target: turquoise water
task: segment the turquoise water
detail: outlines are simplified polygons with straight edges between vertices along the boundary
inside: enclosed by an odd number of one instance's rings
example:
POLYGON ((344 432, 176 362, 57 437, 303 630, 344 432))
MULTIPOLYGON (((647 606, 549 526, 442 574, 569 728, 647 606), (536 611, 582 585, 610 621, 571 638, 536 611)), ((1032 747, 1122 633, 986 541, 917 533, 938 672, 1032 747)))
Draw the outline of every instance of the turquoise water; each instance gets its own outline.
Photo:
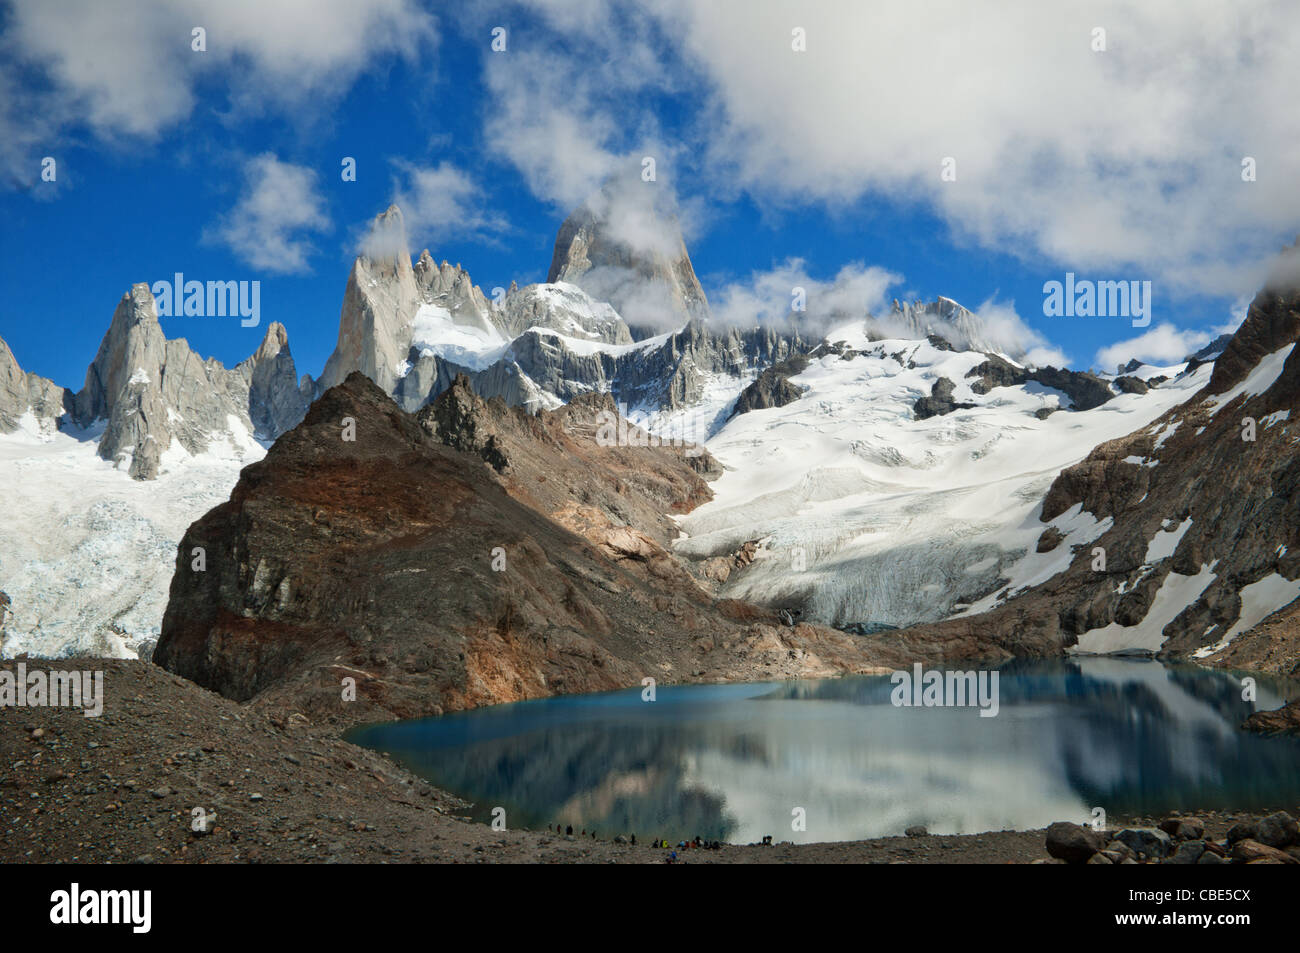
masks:
POLYGON ((1097 807, 1112 815, 1175 810, 1294 808, 1300 804, 1300 741, 1256 737, 1237 728, 1247 715, 1300 693, 1295 684, 1260 682, 1257 702, 1241 701, 1241 681, 1226 673, 1143 660, 1090 658, 1007 665, 999 670, 997 715, 981 718, 977 707, 895 707, 889 676, 707 686, 659 687, 655 702, 643 702, 640 690, 554 698, 358 729, 349 740, 386 752, 435 785, 474 802, 473 816, 486 822, 499 806, 510 828, 541 828, 564 824, 610 837, 620 833, 677 840, 694 836, 752 843, 765 835, 797 842, 845 840, 896 834, 917 823, 939 834, 1036 828, 1057 820, 1088 821, 1097 807))

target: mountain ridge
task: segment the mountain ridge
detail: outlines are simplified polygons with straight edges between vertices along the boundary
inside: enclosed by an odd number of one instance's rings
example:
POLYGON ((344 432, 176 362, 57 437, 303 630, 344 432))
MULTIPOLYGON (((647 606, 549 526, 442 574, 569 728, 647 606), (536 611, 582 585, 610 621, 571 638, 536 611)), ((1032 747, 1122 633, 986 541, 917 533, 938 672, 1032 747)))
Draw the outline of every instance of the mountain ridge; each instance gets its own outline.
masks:
MULTIPOLYGON (((408 413, 423 413, 447 393, 534 412, 599 407, 671 442, 718 441, 720 487, 764 480, 802 427, 812 448, 826 448, 842 415, 850 415, 839 460, 727 510, 719 499, 678 517, 690 535, 670 545, 710 593, 762 603, 766 610, 864 630, 938 622, 937 615, 990 609, 1001 589, 1022 590, 1043 571, 1015 567, 1059 559, 1049 528, 1076 546, 1105 520, 1080 504, 1075 524, 1053 504, 1047 529, 1028 519, 1030 505, 1069 484, 1057 473, 1093 447, 1124 436, 1125 419, 1146 426, 1214 374, 1215 387, 1249 375, 1276 329, 1258 316, 1222 345, 1221 365, 1188 364, 1126 379, 1019 364, 1012 356, 989 351, 980 319, 951 299, 895 304, 883 318, 863 312, 815 337, 805 337, 796 314, 779 324, 717 325, 690 315, 678 328, 638 339, 622 314, 578 285, 603 261, 625 260, 589 208, 570 215, 571 235, 557 237, 552 269, 564 281, 502 289, 489 299, 461 266, 436 262, 427 248, 412 262, 401 211, 395 204, 375 217, 367 243, 348 272, 336 347, 319 379, 297 375, 284 326, 272 322, 255 354, 229 369, 162 335, 148 286, 136 285, 121 300, 80 391, 75 395, 20 370, 6 347, 0 354, 0 425, 41 406, 47 432, 61 410, 97 444, 97 453, 138 480, 157 480, 170 465, 230 441, 243 463, 303 419, 312 402, 359 371, 408 413), (967 476, 1030 433, 1061 446, 1037 468, 1020 467, 973 519, 953 513, 943 526, 927 531, 922 511, 946 494, 955 502, 982 492, 967 476), (768 556, 805 538, 812 574, 785 575, 768 556), (850 507, 833 520, 814 514, 837 500, 850 507), (880 513, 875 500, 893 500, 907 518, 880 513), (903 592, 915 572, 923 594, 903 592), (856 594, 830 577, 858 579, 856 594), (950 552, 934 548, 954 533, 950 552), (892 582, 882 570, 907 569, 892 582)), ((699 284, 674 221, 667 250, 680 249, 679 272, 699 284)), ((26 626, 34 585, 8 587, 26 626)), ((683 308, 708 311, 702 290, 679 297, 683 308)), ((678 260, 670 254, 648 265, 651 275, 678 260)))
POLYGON ((595 420, 609 406, 597 396, 537 417, 475 395, 464 377, 417 415, 407 414, 363 374, 356 371, 314 403, 302 423, 279 440, 263 460, 246 468, 230 499, 194 524, 181 542, 155 662, 233 699, 282 698, 312 718, 409 717, 557 693, 625 687, 648 677, 675 682, 717 672, 728 677, 801 674, 875 670, 875 664, 847 635, 809 626, 787 629, 768 613, 709 597, 660 545, 673 530, 663 513, 691 505, 708 490, 681 448, 601 446, 595 420), (339 704, 343 678, 355 678, 359 705, 339 704), (193 548, 207 551, 206 571, 192 571, 193 548), (355 441, 342 439, 345 418, 354 427, 355 441))
POLYGON ((954 619, 912 629, 922 638, 954 638, 978 628, 989 636, 1033 629, 1046 641, 1076 652, 1136 651, 1215 664, 1269 658, 1269 650, 1254 644, 1247 655, 1234 652, 1233 643, 1268 618, 1280 620, 1272 635, 1274 645, 1289 645, 1290 662, 1271 658, 1267 664, 1284 675, 1300 672, 1295 646, 1296 616, 1291 607, 1300 595, 1300 462, 1291 415, 1300 410, 1300 360, 1294 349, 1300 337, 1300 291, 1265 288, 1255 298, 1204 386, 1149 424, 1092 449, 1085 459, 1058 474, 1044 497, 1039 520, 1043 531, 1034 558, 1048 558, 1067 549, 1064 568, 1038 584, 1008 588, 954 619), (1072 541, 1067 528, 1083 521, 1097 529, 1072 541))

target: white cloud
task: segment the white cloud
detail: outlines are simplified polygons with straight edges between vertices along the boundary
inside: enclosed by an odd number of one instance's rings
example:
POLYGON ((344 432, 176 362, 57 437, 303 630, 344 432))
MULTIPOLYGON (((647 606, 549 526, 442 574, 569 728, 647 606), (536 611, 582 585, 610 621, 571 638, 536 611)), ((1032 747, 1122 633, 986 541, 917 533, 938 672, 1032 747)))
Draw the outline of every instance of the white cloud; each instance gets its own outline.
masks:
MULTIPOLYGON (((800 329, 806 335, 815 338, 844 323, 871 316, 874 333, 912 338, 916 331, 893 317, 891 290, 903 283, 903 276, 880 267, 853 263, 845 266, 828 282, 811 277, 803 259, 793 258, 770 270, 753 274, 746 280, 729 283, 711 295, 713 318, 726 325, 783 324, 791 319, 796 290, 803 293, 806 310, 794 316, 800 329)), ((1020 318, 1013 302, 1000 302, 991 297, 972 312, 980 323, 979 337, 993 349, 1019 357, 1035 365, 1066 366, 1068 358, 1020 318)), ((962 344, 960 328, 953 328, 954 343, 962 344)))
POLYGON ((37 0, 16 0, 5 43, 10 53, 43 70, 53 86, 49 99, 100 134, 152 135, 160 128, 184 118, 193 107, 192 75, 201 54, 190 54, 190 30, 198 23, 183 4, 141 2, 125 5, 41 2, 37 0))
MULTIPOLYGON (((378 58, 391 55, 412 58, 434 42, 433 19, 411 0, 134 0, 130 3, 67 3, 44 0, 16 0, 0 48, 10 83, 16 82, 18 64, 43 76, 48 88, 38 95, 38 107, 22 110, 47 127, 45 141, 82 122, 103 140, 149 140, 192 116, 198 82, 221 82, 235 110, 281 109, 296 114, 345 89, 378 58), (206 53, 191 50, 191 32, 196 26, 206 29, 206 53)), ((0 149, 11 168, 29 164, 29 157, 13 139, 20 131, 15 115, 0 113, 0 149)))
POLYGON ((804 259, 793 258, 768 271, 754 273, 747 280, 728 284, 711 296, 711 309, 714 319, 725 325, 784 324, 791 316, 797 290, 803 293, 805 310, 796 315, 797 324, 804 333, 815 337, 823 333, 835 323, 864 317, 869 313, 883 313, 886 309, 888 290, 902 281, 901 276, 876 266, 866 267, 859 263, 845 265, 830 282, 815 279, 808 273, 804 259))
POLYGON ((616 126, 608 116, 583 106, 581 100, 564 89, 564 78, 551 69, 552 59, 539 53, 521 52, 490 55, 485 67, 488 87, 496 103, 489 109, 486 124, 486 140, 489 148, 511 161, 521 172, 533 193, 568 210, 580 204, 613 172, 618 157, 603 145, 613 138, 616 126))
POLYGON ((329 220, 323 209, 323 201, 317 190, 317 174, 309 168, 286 163, 268 153, 248 159, 244 167, 244 190, 233 209, 204 237, 226 245, 240 258, 252 266, 272 272, 286 273, 307 271, 307 258, 313 249, 305 233, 328 228, 329 220))
POLYGON ((673 189, 672 182, 664 176, 658 176, 655 181, 643 181, 639 159, 621 161, 600 190, 588 196, 586 204, 596 218, 606 221, 605 236, 641 254, 672 259, 683 254, 682 235, 698 226, 699 206, 682 207, 673 189))
POLYGON ((1067 9, 1035 0, 885 0, 861 4, 736 0, 628 0, 595 17, 567 16, 553 0, 534 0, 530 5, 564 35, 524 70, 518 54, 486 56, 498 104, 487 124, 500 136, 519 122, 521 138, 498 143, 540 195, 574 205, 611 154, 624 154, 659 91, 689 89, 688 109, 698 109, 677 148, 702 172, 692 191, 746 190, 760 202, 776 205, 821 202, 836 211, 862 197, 881 194, 933 207, 961 238, 986 248, 1046 259, 1075 271, 1127 269, 1191 294, 1235 295, 1258 286, 1279 239, 1300 222, 1300 114, 1292 102, 1300 77, 1300 20, 1289 3, 1204 0, 1101 0, 1067 9), (1257 161, 1257 182, 1242 182, 1240 162, 1248 155, 1257 161), (943 158, 957 159, 957 181, 940 181, 943 158), (791 51, 791 29, 806 29, 807 52, 791 51), (1093 28, 1106 29, 1106 52, 1092 51, 1093 28))
MULTIPOLYGON (((592 0, 529 0, 522 4, 495 4, 499 7, 528 6, 542 17, 543 27, 526 35, 514 33, 508 53, 484 52, 485 82, 492 103, 484 115, 487 147, 516 166, 534 194, 568 212, 589 198, 611 177, 648 156, 655 158, 657 181, 670 191, 673 167, 694 144, 674 143, 662 135, 654 97, 677 92, 695 93, 688 77, 665 62, 665 34, 652 11, 642 11, 635 3, 592 0)), ((510 19, 507 12, 500 15, 480 12, 481 25, 470 28, 482 34, 495 19, 510 19)))
MULTIPOLYGON (((695 210, 681 208, 668 180, 643 181, 639 164, 619 163, 619 169, 583 204, 594 218, 603 223, 601 237, 620 247, 622 255, 595 254, 595 249, 585 250, 598 263, 581 271, 580 285, 593 297, 610 302, 626 320, 639 329, 666 330, 680 326, 686 315, 682 312, 676 278, 670 277, 674 267, 687 253, 682 233, 691 229, 695 210)), ((573 275, 562 271, 550 276, 558 280, 573 280, 573 275)))
POLYGON ((1186 357, 1208 344, 1218 334, 1200 330, 1181 329, 1167 322, 1158 325, 1140 336, 1104 347, 1098 351, 1096 361, 1102 369, 1109 370, 1126 364, 1133 359, 1153 365, 1165 365, 1179 363, 1186 357))
POLYGON ((1066 367, 1069 362, 1067 356, 1059 349, 1053 346, 1038 332, 1025 323, 1016 310, 1014 301, 1002 303, 990 298, 974 309, 974 313, 984 326, 985 337, 998 351, 1013 355, 1023 355, 1023 360, 1032 365, 1066 367))
POLYGON ((1228 322, 1216 330, 1216 334, 1233 333, 1239 328, 1244 321, 1248 313, 1249 307, 1253 299, 1254 295, 1242 295, 1230 308, 1230 318, 1228 322))
POLYGON ((1036 252, 1077 269, 1132 266, 1200 291, 1230 293, 1258 282, 1259 265, 1280 232, 1300 221, 1300 193, 1292 185, 1300 171, 1300 115, 1290 104, 1300 73, 1293 51, 1300 40, 1300 20, 1285 3, 1235 4, 1214 0, 1148 0, 1142 4, 1099 2, 1068 11, 1033 0, 803 5, 770 3, 748 17, 728 1, 705 4, 678 2, 671 8, 694 60, 715 83, 713 155, 732 164, 748 189, 782 198, 839 203, 869 192, 903 193, 935 206, 959 232, 992 249, 1036 252), (1252 184, 1241 181, 1240 159, 1251 154, 1268 173, 1252 184), (808 53, 789 52, 790 26, 808 30, 808 53), (1100 25, 1107 30, 1107 52, 1091 51, 1092 29, 1100 25), (942 158, 957 159, 957 181, 940 181, 942 158))
POLYGON ((56 183, 43 182, 40 177, 40 162, 49 151, 47 146, 58 123, 57 115, 42 107, 38 97, 28 90, 2 65, 3 47, 0 43, 0 177, 0 188, 27 188, 35 199, 51 199, 66 181, 65 168, 56 168, 56 183))
MULTIPOLYGON (((1140 336, 1104 347, 1097 352, 1096 362, 1104 369, 1121 366, 1134 359, 1153 365, 1178 363, 1223 335, 1235 333, 1245 320, 1255 295, 1251 293, 1239 297, 1230 308, 1228 320, 1223 324, 1203 330, 1180 328, 1166 321, 1140 336)), ((1294 250, 1286 249, 1267 268, 1268 278, 1273 284, 1292 288, 1300 277, 1296 270, 1300 257, 1294 250)))
POLYGON ((400 174, 395 180, 393 202, 402 209, 408 237, 415 242, 435 242, 451 235, 461 239, 480 238, 507 228, 506 220, 486 207, 483 190, 470 175, 445 160, 436 166, 422 167, 401 159, 393 161, 400 174))

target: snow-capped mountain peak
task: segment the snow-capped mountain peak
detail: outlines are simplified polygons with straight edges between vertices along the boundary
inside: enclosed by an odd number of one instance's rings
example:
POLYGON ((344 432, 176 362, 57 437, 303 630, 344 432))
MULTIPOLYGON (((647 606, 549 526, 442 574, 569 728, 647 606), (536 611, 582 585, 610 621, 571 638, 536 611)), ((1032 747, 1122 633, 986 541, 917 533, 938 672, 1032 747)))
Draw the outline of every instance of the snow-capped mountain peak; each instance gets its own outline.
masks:
POLYGON ((1027 349, 1022 346, 1006 346, 1003 342, 994 340, 979 317, 952 299, 940 296, 931 302, 916 301, 908 302, 893 301, 889 314, 880 319, 871 318, 870 325, 879 336, 924 339, 933 334, 943 338, 957 349, 994 353, 1005 351, 1009 357, 1022 358, 1027 349))

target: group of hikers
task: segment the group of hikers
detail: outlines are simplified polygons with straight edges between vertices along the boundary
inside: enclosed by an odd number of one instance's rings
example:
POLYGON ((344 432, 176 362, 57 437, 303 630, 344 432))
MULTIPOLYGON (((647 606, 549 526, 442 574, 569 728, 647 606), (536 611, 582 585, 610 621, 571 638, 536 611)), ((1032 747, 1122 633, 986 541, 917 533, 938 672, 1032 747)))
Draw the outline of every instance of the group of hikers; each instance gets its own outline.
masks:
MULTIPOLYGON (((577 836, 588 837, 588 830, 582 829, 580 835, 574 835, 574 829, 572 825, 565 826, 563 830, 561 825, 557 824, 555 832, 564 834, 566 836, 577 836)), ((589 836, 594 840, 597 836, 595 830, 593 829, 589 836)), ((635 843, 635 839, 633 835, 633 843, 635 843)))
MULTIPOLYGON (((697 835, 693 840, 685 841, 679 841, 676 846, 676 850, 699 849, 719 850, 723 844, 718 840, 706 840, 697 835)), ((555 829, 557 834, 562 834, 568 837, 589 837, 597 840, 597 835, 594 829, 589 832, 584 828, 575 836, 573 825, 563 825, 557 824, 555 829)), ((673 845, 666 839, 656 837, 650 842, 650 846, 654 848, 671 849, 673 845)), ((636 834, 631 834, 628 840, 629 845, 637 845, 636 834)), ((765 839, 764 843, 771 843, 770 836, 765 839)))
MULTIPOLYGON (((683 841, 676 844, 676 849, 672 850, 665 859, 666 863, 676 863, 679 859, 678 851, 683 851, 691 849, 705 849, 716 850, 721 848, 721 842, 716 840, 708 841, 704 840, 697 835, 692 841, 683 841)), ((654 843, 656 847, 670 848, 669 842, 665 841, 654 843)))
MULTIPOLYGON (((679 842, 676 846, 678 850, 697 849, 707 849, 716 850, 721 848, 721 842, 716 840, 709 841, 701 839, 698 835, 691 841, 685 841, 679 842)), ((664 848, 670 847, 670 844, 665 839, 660 846, 664 848)))

